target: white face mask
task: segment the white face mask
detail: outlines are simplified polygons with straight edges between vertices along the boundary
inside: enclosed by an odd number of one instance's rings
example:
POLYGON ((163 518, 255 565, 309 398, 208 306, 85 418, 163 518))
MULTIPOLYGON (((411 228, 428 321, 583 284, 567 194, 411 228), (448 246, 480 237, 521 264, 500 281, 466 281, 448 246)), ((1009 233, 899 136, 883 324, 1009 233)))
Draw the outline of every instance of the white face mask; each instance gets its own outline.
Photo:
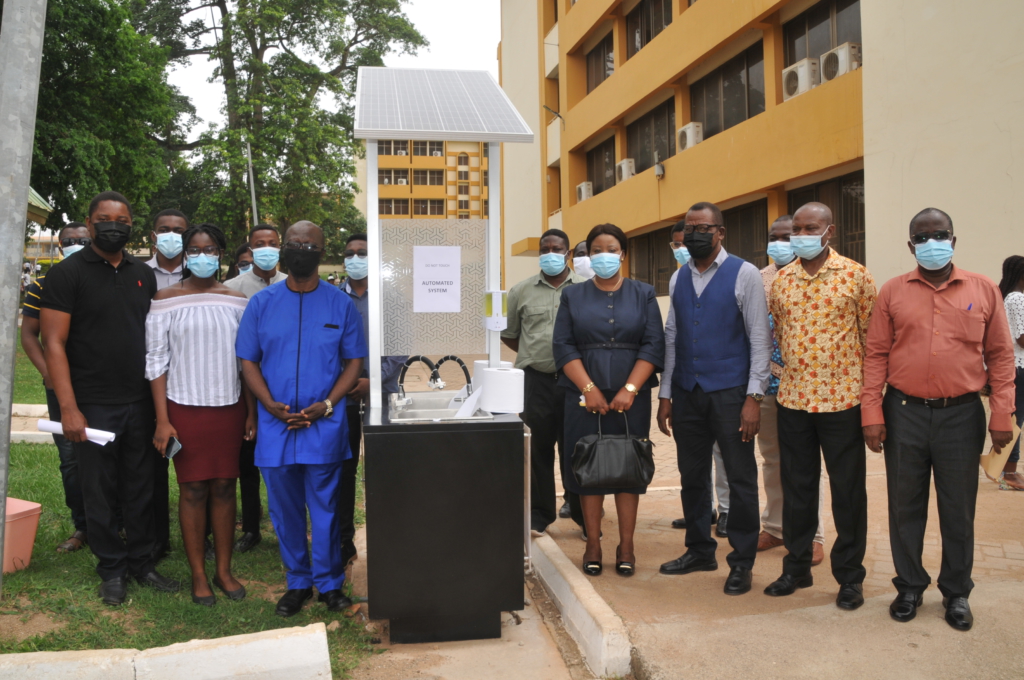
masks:
POLYGON ((590 257, 586 256, 573 258, 573 267, 576 274, 587 279, 592 279, 595 275, 594 271, 591 266, 591 262, 590 257))

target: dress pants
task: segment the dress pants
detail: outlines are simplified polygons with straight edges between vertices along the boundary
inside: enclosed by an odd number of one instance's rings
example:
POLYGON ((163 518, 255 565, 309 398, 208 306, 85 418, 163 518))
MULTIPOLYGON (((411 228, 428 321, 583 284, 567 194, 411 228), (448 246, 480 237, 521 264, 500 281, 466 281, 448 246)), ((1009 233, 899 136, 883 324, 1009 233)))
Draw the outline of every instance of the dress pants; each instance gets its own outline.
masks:
POLYGON ((828 472, 832 499, 832 508, 837 537, 830 554, 833 577, 841 584, 862 584, 866 573, 863 564, 866 549, 867 527, 866 452, 861 425, 861 406, 838 412, 816 413, 791 409, 778 405, 778 421, 783 497, 782 536, 789 553, 783 560, 783 572, 798 578, 810 573, 815 530, 819 523, 818 515, 822 457, 828 472))
MULTIPOLYGON (((1015 381, 1015 417, 1018 427, 1024 428, 1024 368, 1017 367, 1015 381)), ((1017 439, 1011 452, 1008 462, 1019 462, 1020 456, 1020 438, 1017 439)))
POLYGON ((260 470, 254 463, 256 444, 256 438, 251 441, 242 441, 239 458, 239 486, 242 514, 242 533, 261 534, 260 524, 262 512, 262 504, 260 496, 260 470))
MULTIPOLYGON (((776 396, 766 396, 761 404, 761 425, 757 438, 758 448, 763 459, 762 474, 766 497, 766 503, 761 519, 764 531, 778 539, 783 538, 782 529, 783 496, 780 467, 780 454, 777 421, 778 408, 776 396)), ((819 486, 818 517, 818 527, 813 542, 824 544, 824 531, 822 515, 824 492, 824 476, 822 476, 819 486)))
POLYGON ((338 512, 340 528, 340 534, 343 547, 352 545, 356 529, 354 522, 358 465, 360 457, 362 436, 362 421, 359 402, 346 406, 347 421, 349 430, 348 437, 352 454, 351 458, 343 462, 339 486, 338 503, 338 512))
POLYGON ((302 589, 314 586, 322 593, 340 589, 345 581, 345 570, 342 562, 339 518, 336 510, 338 489, 341 476, 342 462, 327 464, 297 464, 261 468, 268 495, 269 511, 278 540, 281 557, 287 572, 287 589, 302 589), (312 532, 312 561, 307 536, 307 508, 312 532))
MULTIPOLYGON (((555 465, 556 445, 561 458, 567 455, 563 448, 565 399, 563 390, 557 386, 557 373, 547 374, 528 367, 524 371, 524 412, 521 416, 531 432, 531 529, 543 531, 557 519, 557 503, 555 481, 555 465)), ((564 493, 574 520, 582 527, 583 519, 579 497, 566 489, 564 493)))
POLYGON ((153 475, 153 489, 152 512, 154 549, 170 549, 170 518, 169 495, 169 474, 170 460, 163 457, 151 444, 150 453, 154 456, 153 475))
POLYGON ((154 472, 159 455, 154 452, 152 442, 155 426, 155 413, 150 399, 121 405, 80 404, 79 408, 92 428, 115 433, 115 440, 102 447, 89 441, 74 444, 85 507, 89 547, 98 559, 97 572, 103 581, 128 575, 142 576, 153 570, 153 496, 154 472), (126 542, 119 535, 118 508, 122 511, 126 542))
MULTIPOLYGON (((59 466, 65 497, 65 502, 71 513, 72 522, 76 531, 87 531, 85 508, 74 445, 60 434, 53 434, 52 438, 57 448, 60 462, 59 466)), ((53 390, 45 389, 49 417, 51 421, 61 422, 61 415, 59 403, 53 390)))
POLYGON ((714 443, 719 444, 730 491, 730 507, 728 523, 728 539, 733 551, 726 557, 730 567, 752 568, 755 560, 759 526, 758 511, 757 467, 753 441, 743 442, 739 431, 741 410, 746 399, 746 385, 706 393, 698 384, 692 392, 673 384, 672 415, 674 436, 681 479, 684 515, 687 522, 685 543, 688 551, 702 558, 714 558, 719 543, 711 536, 712 495, 711 472, 714 443))
MULTIPOLYGON (((713 450, 713 455, 714 467, 713 471, 714 483, 714 489, 717 500, 718 515, 729 512, 729 493, 728 480, 725 469, 720 447, 716 441, 713 450)), ((680 493, 680 498, 682 502, 683 493, 681 488, 680 493)))
POLYGON ((887 476, 890 543, 897 575, 892 581, 900 593, 923 593, 932 581, 922 564, 923 543, 927 520, 931 476, 934 472, 942 550, 938 586, 944 597, 968 597, 974 585, 971 577, 974 553, 974 523, 978 484, 978 467, 986 436, 986 419, 982 400, 941 409, 932 409, 924 405, 904 403, 900 392, 889 387, 883 405, 887 434, 884 449, 887 476))

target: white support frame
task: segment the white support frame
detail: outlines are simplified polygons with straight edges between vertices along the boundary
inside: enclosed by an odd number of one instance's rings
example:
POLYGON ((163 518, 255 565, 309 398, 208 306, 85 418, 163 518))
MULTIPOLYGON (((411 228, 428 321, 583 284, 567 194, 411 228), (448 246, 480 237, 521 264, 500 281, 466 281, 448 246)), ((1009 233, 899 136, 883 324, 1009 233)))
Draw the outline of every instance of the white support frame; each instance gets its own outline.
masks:
MULTIPOLYGON (((489 142, 488 147, 488 222, 486 238, 486 287, 488 291, 501 291, 501 143, 489 142)), ((489 368, 500 368, 501 345, 500 332, 487 330, 487 344, 489 368)))
POLYGON ((368 282, 369 336, 367 340, 369 348, 370 404, 370 424, 381 424, 382 396, 381 353, 383 300, 382 243, 382 232, 379 218, 378 185, 378 159, 376 139, 366 139, 367 186, 365 187, 367 196, 367 211, 368 265, 369 273, 368 282))

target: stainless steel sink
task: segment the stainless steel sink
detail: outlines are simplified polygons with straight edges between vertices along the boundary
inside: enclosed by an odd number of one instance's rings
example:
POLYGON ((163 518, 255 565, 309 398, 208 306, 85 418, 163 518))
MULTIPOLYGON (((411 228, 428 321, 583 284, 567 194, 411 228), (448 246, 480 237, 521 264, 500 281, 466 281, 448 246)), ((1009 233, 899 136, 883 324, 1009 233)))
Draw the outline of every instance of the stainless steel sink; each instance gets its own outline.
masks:
POLYGON ((463 399, 457 401, 454 408, 448 407, 459 391, 431 391, 429 392, 406 392, 404 400, 400 399, 398 394, 390 394, 389 417, 391 423, 420 422, 440 422, 490 420, 494 418, 493 414, 478 408, 472 416, 462 418, 456 417, 463 399))

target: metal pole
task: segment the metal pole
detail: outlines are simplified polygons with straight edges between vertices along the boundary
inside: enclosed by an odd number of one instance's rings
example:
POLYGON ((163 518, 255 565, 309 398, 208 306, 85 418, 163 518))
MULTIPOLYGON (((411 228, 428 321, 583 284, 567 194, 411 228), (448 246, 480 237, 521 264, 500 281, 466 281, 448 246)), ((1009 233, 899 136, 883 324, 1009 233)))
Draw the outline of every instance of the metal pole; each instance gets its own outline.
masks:
POLYGON ((382 266, 383 260, 381 223, 379 217, 378 188, 378 141, 374 139, 367 139, 365 153, 367 170, 366 175, 367 211, 368 260, 369 270, 368 285, 369 311, 368 334, 370 394, 370 423, 379 424, 382 406, 382 378, 381 369, 383 314, 383 275, 382 266))
POLYGON ((6 516, 14 369, 17 343, 19 288, 29 190, 29 185, 47 0, 4 0, 0 46, 0 300, 0 368, 0 393, 0 564, 2 564, 6 516))
MULTIPOLYGON (((491 291, 501 291, 501 143, 490 142, 488 152, 488 220, 486 244, 486 290, 491 291)), ((500 367, 501 346, 500 332, 487 330, 487 343, 489 367, 494 368, 500 367)))
POLYGON ((249 184, 251 196, 252 210, 252 214, 253 218, 252 225, 254 228, 259 222, 256 199, 253 168, 251 156, 251 147, 248 141, 246 143, 248 164, 249 184))

